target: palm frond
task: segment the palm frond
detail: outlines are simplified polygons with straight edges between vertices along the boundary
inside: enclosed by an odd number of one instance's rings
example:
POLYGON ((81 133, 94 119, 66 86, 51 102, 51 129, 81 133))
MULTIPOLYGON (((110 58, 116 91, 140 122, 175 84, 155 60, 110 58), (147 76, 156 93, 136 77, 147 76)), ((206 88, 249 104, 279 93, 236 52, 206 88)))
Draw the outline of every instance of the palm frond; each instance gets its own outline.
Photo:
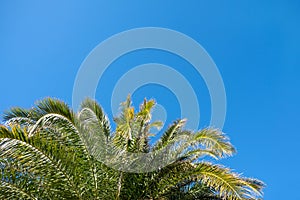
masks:
POLYGON ((36 101, 36 106, 32 109, 31 114, 33 118, 35 118, 36 121, 45 115, 50 113, 62 115, 63 116, 70 120, 73 123, 75 123, 75 114, 69 107, 66 103, 57 99, 50 98, 46 98, 42 100, 37 102, 36 101))
POLYGON ((260 182, 259 184, 252 182, 247 183, 239 174, 233 173, 230 169, 217 165, 212 164, 207 162, 197 164, 195 171, 197 174, 196 179, 202 181, 200 182, 212 188, 218 193, 218 195, 223 198, 226 197, 226 199, 232 200, 237 199, 255 199, 261 196, 260 190, 261 190, 263 186, 260 182))
POLYGON ((199 182, 209 188, 213 189, 216 196, 222 199, 225 198, 229 200, 243 199, 256 199, 261 195, 260 191, 263 186, 261 183, 256 183, 253 185, 250 183, 246 183, 244 179, 237 174, 232 172, 227 168, 217 165, 212 164, 207 162, 202 162, 195 165, 186 163, 174 167, 169 169, 168 178, 162 178, 158 185, 161 190, 159 194, 162 195, 179 184, 185 182, 188 184, 195 183, 199 182), (179 174, 178 171, 184 172, 179 174))
POLYGON ((105 137, 109 137, 111 132, 110 128, 110 124, 108 119, 100 105, 95 101, 90 99, 86 99, 81 103, 81 107, 80 112, 81 112, 85 109, 89 109, 97 116, 99 124, 99 128, 102 128, 104 133, 107 136, 105 137))
MULTIPOLYGON (((10 130, 6 130, 4 134, 0 133, 0 158, 8 158, 10 162, 16 162, 20 164, 24 170, 25 168, 28 173, 35 174, 37 177, 39 173, 44 179, 44 186, 49 185, 52 189, 65 188, 67 184, 69 188, 68 191, 62 191, 65 193, 75 197, 79 190, 73 180, 70 174, 66 172, 66 168, 62 165, 60 160, 56 160, 52 154, 60 152, 62 151, 54 151, 55 147, 51 144, 52 151, 48 151, 44 148, 38 148, 50 143, 52 141, 42 141, 40 140, 36 141, 26 138, 24 142, 19 137, 14 138, 14 137, 20 135, 17 133, 8 134, 13 137, 6 137, 3 135, 9 135, 6 133, 10 130)), ((12 132, 20 132, 23 131, 16 127, 13 127, 12 132)), ((69 156, 63 152, 65 157, 69 156)), ((23 133, 24 136, 28 135, 27 133, 23 133)))
MULTIPOLYGON (((5 180, 1 180, 0 183, 0 198, 3 199, 21 199, 36 200, 39 198, 32 196, 32 194, 27 191, 25 191, 23 187, 20 187, 20 184, 14 184, 10 182, 6 182, 5 180)), ((2 178, 1 175, 0 177, 2 178)))
POLYGON ((14 107, 9 110, 4 112, 3 115, 3 119, 6 121, 10 120, 10 119, 18 117, 23 118, 28 118, 30 115, 30 110, 28 109, 26 109, 18 107, 14 107))
POLYGON ((203 146, 204 148, 214 152, 219 158, 223 158, 227 156, 232 156, 236 151, 232 144, 229 142, 229 138, 223 133, 219 130, 217 129, 213 129, 207 128, 195 133, 194 137, 194 141, 203 146))
POLYGON ((177 120, 166 130, 162 136, 155 144, 152 149, 152 151, 155 151, 167 146, 176 136, 180 132, 182 128, 185 124, 186 123, 186 119, 180 119, 182 120, 177 120))

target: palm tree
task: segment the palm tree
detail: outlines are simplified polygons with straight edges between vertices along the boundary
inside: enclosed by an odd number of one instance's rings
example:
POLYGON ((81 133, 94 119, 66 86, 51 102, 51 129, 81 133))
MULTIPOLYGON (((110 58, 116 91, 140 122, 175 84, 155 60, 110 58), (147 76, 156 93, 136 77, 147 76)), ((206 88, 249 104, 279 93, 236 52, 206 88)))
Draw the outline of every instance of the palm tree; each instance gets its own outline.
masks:
MULTIPOLYGON (((235 150, 224 133, 216 129, 207 128, 196 132, 184 130, 185 120, 177 120, 167 128, 160 139, 152 145, 149 141, 152 128, 161 127, 161 122, 151 122, 151 112, 156 103, 152 100, 145 100, 141 105, 139 110, 135 112, 129 97, 122 105, 122 113, 114 119, 116 123, 116 128, 114 132, 111 131, 110 124, 102 109, 95 101, 88 99, 82 102, 79 113, 73 112, 65 103, 55 99, 47 98, 36 103, 35 107, 31 109, 13 108, 4 114, 5 126, 0 126, 0 199, 7 199, 212 199, 258 199, 261 195, 261 191, 264 185, 260 180, 245 178, 220 165, 202 160, 206 156, 218 159, 233 155, 235 150), (152 155, 162 162, 168 161, 167 165, 156 168, 152 168, 147 165, 141 165, 141 160, 134 159, 136 155, 152 155), (156 152, 170 153, 171 160, 162 155, 156 152)), ((143 162, 156 164, 153 159, 147 160, 142 158, 143 162)))

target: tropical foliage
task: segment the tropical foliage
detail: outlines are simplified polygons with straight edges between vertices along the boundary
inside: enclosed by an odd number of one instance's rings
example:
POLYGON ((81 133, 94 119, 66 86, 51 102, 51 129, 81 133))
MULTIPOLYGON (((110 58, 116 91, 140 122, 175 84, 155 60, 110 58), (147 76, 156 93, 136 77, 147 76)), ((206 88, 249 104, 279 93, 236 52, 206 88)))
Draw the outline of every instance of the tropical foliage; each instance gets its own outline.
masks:
MULTIPOLYGON (((0 126, 0 199, 204 199, 216 200, 227 199, 258 199, 261 195, 264 184, 256 179, 245 178, 223 166, 204 161, 206 156, 218 159, 233 155, 235 150, 226 135, 219 130, 209 128, 194 132, 183 130, 185 120, 177 120, 166 129, 160 139, 153 144, 150 144, 151 130, 156 127, 161 127, 161 122, 151 122, 151 112, 156 103, 152 100, 145 100, 137 111, 132 108, 130 97, 122 104, 122 113, 114 119, 116 126, 115 131, 111 130, 109 121, 102 109, 95 101, 88 99, 82 102, 80 110, 77 114, 69 108, 64 102, 50 98, 39 101, 32 109, 13 108, 4 114, 5 125, 0 126), (101 162, 101 155, 109 155, 113 152, 118 154, 118 165, 125 165, 127 161, 122 153, 154 153, 171 146, 176 149, 176 159, 164 167, 142 173, 135 173, 129 170, 118 171, 117 163, 112 160, 110 164, 101 162), (189 140, 181 141, 182 136, 189 136, 189 140)), ((130 167, 137 163, 132 162, 126 166, 130 167)))

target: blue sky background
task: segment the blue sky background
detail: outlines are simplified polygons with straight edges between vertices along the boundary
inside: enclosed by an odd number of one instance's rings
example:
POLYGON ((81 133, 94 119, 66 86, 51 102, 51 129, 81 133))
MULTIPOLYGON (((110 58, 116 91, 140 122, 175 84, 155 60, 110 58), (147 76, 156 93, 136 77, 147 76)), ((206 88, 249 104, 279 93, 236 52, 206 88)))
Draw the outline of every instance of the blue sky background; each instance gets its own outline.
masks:
MULTIPOLYGON (((13 106, 31 107, 36 100, 49 96, 56 97, 65 101, 71 105, 73 84, 80 65, 89 52, 102 41, 115 34, 129 29, 148 26, 162 27, 177 30, 193 38, 205 48, 217 65, 223 78, 227 95, 227 115, 224 130, 230 137, 238 151, 237 155, 221 162, 242 173, 246 176, 255 177, 267 182, 264 199, 268 200, 283 199, 300 199, 299 189, 300 145, 299 89, 300 61, 300 2, 296 0, 268 1, 169 1, 119 1, 91 1, 87 4, 82 1, 10 1, 0 2, 0 74, 1 80, 0 113, 13 106)), ((106 111, 110 109, 110 93, 117 79, 129 69, 139 64, 151 62, 163 63, 173 67, 186 66, 181 73, 189 79, 197 92, 201 108, 201 127, 208 125, 210 117, 210 100, 206 87, 200 76, 196 76, 188 65, 181 59, 169 53, 152 50, 132 52, 114 62, 98 85, 97 98, 106 111)), ((132 95, 136 105, 146 96, 155 98, 160 104, 164 105, 168 113, 167 123, 180 116, 177 99, 168 89, 153 84, 141 88, 132 95)))

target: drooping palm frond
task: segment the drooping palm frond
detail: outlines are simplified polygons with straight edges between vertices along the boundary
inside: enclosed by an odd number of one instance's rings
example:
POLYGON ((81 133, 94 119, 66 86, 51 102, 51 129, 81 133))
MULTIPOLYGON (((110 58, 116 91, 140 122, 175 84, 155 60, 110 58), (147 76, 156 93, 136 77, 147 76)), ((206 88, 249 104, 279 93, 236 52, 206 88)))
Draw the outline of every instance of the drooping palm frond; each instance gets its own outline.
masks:
POLYGON ((201 183, 200 184, 212 189, 213 193, 212 193, 215 198, 234 200, 237 199, 257 199, 261 194, 261 190, 264 186, 263 183, 255 179, 248 180, 233 172, 227 168, 217 165, 206 162, 201 162, 196 164, 182 163, 172 166, 166 174, 167 178, 165 177, 161 177, 157 187, 161 189, 157 194, 158 196, 168 192, 179 185, 180 187, 188 186, 201 183), (253 185, 254 181, 256 183, 253 185))
MULTIPOLYGON (((7 183, 4 185, 13 185, 27 193, 33 194, 36 191, 31 187, 27 187, 27 184, 35 183, 37 187, 42 187, 47 190, 49 196, 66 196, 72 198, 76 197, 76 193, 80 190, 73 182, 73 178, 68 175, 70 174, 65 172, 66 168, 61 164, 61 160, 57 160, 53 155, 63 151, 57 151, 59 147, 54 145, 51 141, 41 140, 42 139, 36 140, 32 138, 28 138, 28 134, 25 129, 24 131, 17 127, 12 127, 12 130, 7 129, 2 127, 0 135, 0 158, 6 158, 6 165, 11 167, 5 167, 0 181, 7 183), (30 182, 24 182, 24 186, 17 183, 23 179, 27 180, 28 176, 31 177, 30 182), (11 180, 9 173, 6 177, 7 169, 14 173, 15 178, 11 180), (42 148, 48 144, 51 144, 51 151, 42 148), (39 179, 43 179, 42 186, 39 179), (71 188, 67 189, 66 190, 67 186, 71 188), (31 189, 30 192, 26 190, 31 189)), ((68 155, 64 154, 64 157, 75 156, 70 154, 68 155)), ((39 198, 39 196, 35 196, 35 198, 39 198)))
MULTIPOLYGON (((30 129, 30 134, 34 133, 37 129, 37 131, 46 129, 47 130, 54 134, 62 134, 62 138, 68 136, 67 139, 72 145, 76 147, 76 152, 80 153, 81 158, 84 160, 83 166, 87 167, 85 168, 79 166, 78 168, 83 170, 88 174, 79 174, 83 177, 85 177, 84 184, 90 187, 81 187, 86 189, 82 192, 88 194, 87 198, 88 197, 92 197, 99 198, 105 196, 110 196, 109 191, 111 191, 114 187, 109 186, 109 183, 113 183, 115 177, 115 173, 101 163, 95 160, 91 154, 90 155, 89 147, 86 141, 88 130, 85 129, 83 123, 80 112, 77 116, 73 116, 72 111, 67 111, 68 107, 64 104, 58 102, 60 109, 50 109, 55 110, 55 113, 46 114, 39 118, 34 126, 30 129), (101 188, 99 182, 103 182, 102 186, 106 186, 101 188)), ((102 130, 102 135, 106 127, 100 126, 98 125, 98 130, 102 130)), ((82 110, 89 110, 93 112, 89 107, 83 107, 86 105, 82 105, 82 110)), ((46 106, 47 109, 40 112, 45 112, 51 106, 46 106)), ((105 124, 107 122, 100 122, 101 125, 105 124)), ((53 102, 48 105, 54 106, 53 102)), ((43 108, 39 105, 39 109, 43 108)), ((75 166, 69 165, 73 168, 75 166)), ((101 118, 104 120, 107 118, 101 118)))
POLYGON ((105 136, 108 137, 110 136, 111 132, 110 124, 108 119, 100 105, 97 102, 87 98, 81 103, 80 112, 82 112, 86 109, 89 109, 94 113, 98 120, 99 124, 99 128, 101 128, 102 129, 105 136))
POLYGON ((219 130, 215 129, 203 129, 203 130, 196 132, 193 139, 202 145, 207 149, 208 149, 214 152, 220 158, 224 158, 227 156, 232 156, 236 151, 232 144, 229 142, 229 138, 223 133, 219 130))
POLYGON ((237 174, 230 171, 230 169, 220 166, 205 162, 200 162, 202 163, 197 164, 195 170, 202 183, 212 188, 217 192, 219 196, 230 200, 233 199, 241 199, 256 198, 261 195, 261 190, 264 185, 261 181, 255 180, 250 181, 241 177, 237 174), (254 187, 254 181, 256 184, 254 187))

